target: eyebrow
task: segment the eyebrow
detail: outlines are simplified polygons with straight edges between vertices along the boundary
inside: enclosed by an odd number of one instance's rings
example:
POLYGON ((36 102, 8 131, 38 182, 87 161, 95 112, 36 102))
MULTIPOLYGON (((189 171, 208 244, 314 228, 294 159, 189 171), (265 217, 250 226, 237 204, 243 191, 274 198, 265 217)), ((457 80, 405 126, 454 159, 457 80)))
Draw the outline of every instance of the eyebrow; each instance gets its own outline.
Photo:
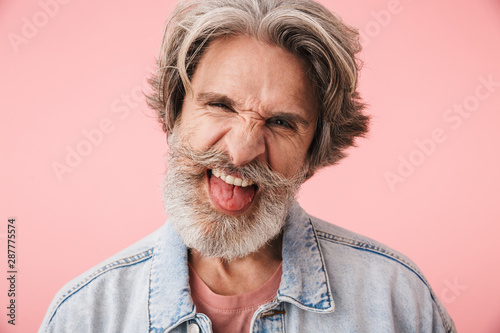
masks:
POLYGON ((237 104, 237 103, 227 96, 225 95, 213 92, 201 92, 203 93, 198 93, 196 96, 196 102, 201 105, 201 104, 205 104, 209 102, 213 102, 215 101, 219 103, 223 103, 232 108, 238 105, 237 104))
MULTIPOLYGON (((237 109, 241 104, 236 102, 226 95, 218 93, 212 92, 203 92, 196 94, 195 100, 200 106, 209 102, 213 102, 222 103, 233 109, 237 109)), ((297 123, 307 127, 312 123, 306 119, 299 114, 279 111, 276 112, 270 112, 269 119, 277 117, 282 118, 287 121, 297 123)))

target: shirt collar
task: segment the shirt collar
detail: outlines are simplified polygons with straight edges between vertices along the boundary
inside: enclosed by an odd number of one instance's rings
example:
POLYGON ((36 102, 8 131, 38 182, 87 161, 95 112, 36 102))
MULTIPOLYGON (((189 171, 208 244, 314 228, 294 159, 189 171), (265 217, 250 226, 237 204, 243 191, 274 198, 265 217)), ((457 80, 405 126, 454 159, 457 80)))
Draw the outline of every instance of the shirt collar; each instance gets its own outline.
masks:
MULTIPOLYGON (((334 304, 323 257, 314 228, 306 212, 295 202, 290 211, 284 228, 283 245, 283 273, 277 297, 278 302, 289 302, 305 310, 317 312, 333 312, 334 304)), ((167 220, 162 230, 154 250, 150 278, 149 300, 150 332, 160 332, 169 331, 181 323, 195 317, 195 307, 190 295, 189 278, 187 260, 187 250, 180 237, 167 220)))

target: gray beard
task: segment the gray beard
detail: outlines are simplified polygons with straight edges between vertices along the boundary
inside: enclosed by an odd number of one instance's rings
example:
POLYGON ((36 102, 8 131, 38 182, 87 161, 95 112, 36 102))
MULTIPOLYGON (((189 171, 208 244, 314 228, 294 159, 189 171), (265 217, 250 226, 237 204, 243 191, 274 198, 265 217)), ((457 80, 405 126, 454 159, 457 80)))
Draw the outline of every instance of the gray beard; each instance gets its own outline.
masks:
POLYGON ((228 261, 237 258, 242 258, 256 251, 278 236, 281 232, 291 205, 300 186, 305 180, 305 167, 296 175, 290 179, 270 170, 268 166, 260 162, 254 161, 240 168, 235 168, 226 153, 212 149, 199 152, 181 144, 174 130, 169 137, 170 151, 168 155, 168 165, 163 184, 163 195, 165 208, 169 217, 169 221, 180 236, 187 247, 198 251, 202 256, 221 258, 228 261), (243 178, 252 180, 259 186, 249 211, 237 216, 225 214, 215 209, 205 191, 202 181, 208 169, 219 168, 227 172, 238 171, 243 178))

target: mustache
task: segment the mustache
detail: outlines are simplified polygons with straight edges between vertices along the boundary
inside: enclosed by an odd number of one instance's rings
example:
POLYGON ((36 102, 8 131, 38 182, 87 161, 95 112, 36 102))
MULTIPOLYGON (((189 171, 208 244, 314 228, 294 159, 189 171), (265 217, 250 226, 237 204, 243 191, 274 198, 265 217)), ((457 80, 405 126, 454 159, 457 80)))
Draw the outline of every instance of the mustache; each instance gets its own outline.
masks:
POLYGON ((263 189, 277 189, 284 190, 296 188, 298 184, 302 184, 306 179, 306 173, 304 169, 290 177, 286 177, 272 170, 267 162, 256 160, 252 161, 242 166, 237 167, 232 163, 229 155, 224 151, 212 147, 202 151, 195 150, 185 145, 179 144, 178 140, 172 140, 170 143, 169 161, 182 163, 186 172, 190 174, 195 179, 200 179, 204 177, 207 169, 212 169, 217 168, 228 174, 238 172, 242 178, 252 180, 257 187, 263 189))

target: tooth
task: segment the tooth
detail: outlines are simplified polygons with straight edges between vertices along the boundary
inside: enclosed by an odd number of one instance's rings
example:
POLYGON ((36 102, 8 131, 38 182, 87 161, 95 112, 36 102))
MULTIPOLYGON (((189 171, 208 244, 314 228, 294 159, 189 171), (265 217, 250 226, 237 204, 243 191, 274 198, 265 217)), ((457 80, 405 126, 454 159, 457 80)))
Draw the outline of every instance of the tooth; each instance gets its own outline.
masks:
POLYGON ((247 187, 249 185, 249 181, 245 179, 242 181, 241 187, 242 186, 243 187, 247 187))
POLYGON ((226 175, 221 173, 219 177, 221 179, 224 181, 226 180, 226 175))
POLYGON ((234 182, 235 178, 233 176, 229 175, 228 175, 225 180, 225 182, 232 185, 234 182))
POLYGON ((252 185, 255 183, 251 180, 248 180, 248 186, 252 185))
POLYGON ((218 169, 213 169, 212 172, 212 174, 216 176, 216 177, 220 177, 220 170, 218 169))
POLYGON ((235 178, 234 181, 234 185, 239 186, 243 185, 242 184, 242 179, 240 178, 235 178))

